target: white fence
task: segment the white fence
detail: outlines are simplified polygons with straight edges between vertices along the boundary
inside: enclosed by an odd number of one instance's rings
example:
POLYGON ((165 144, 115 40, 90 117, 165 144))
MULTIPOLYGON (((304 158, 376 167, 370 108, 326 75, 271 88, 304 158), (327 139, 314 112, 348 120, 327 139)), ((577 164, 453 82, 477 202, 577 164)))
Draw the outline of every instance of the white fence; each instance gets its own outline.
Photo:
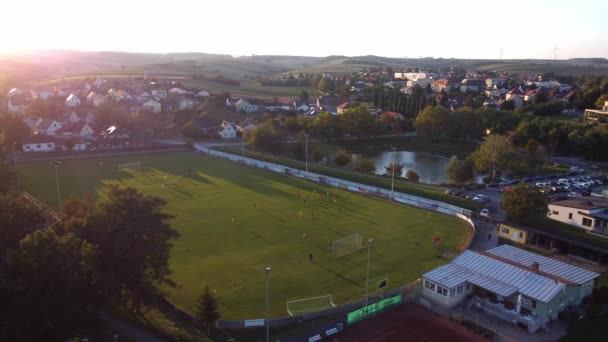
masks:
MULTIPOLYGON (((227 159, 233 161, 279 173, 286 174, 331 186, 368 195, 382 197, 387 199, 391 199, 391 191, 387 189, 349 181, 289 167, 282 165, 258 160, 219 151, 204 147, 195 146, 196 150, 210 155, 227 159)), ((392 199, 397 202, 458 217, 470 223, 471 211, 466 209, 442 202, 394 191, 392 194, 392 199)))

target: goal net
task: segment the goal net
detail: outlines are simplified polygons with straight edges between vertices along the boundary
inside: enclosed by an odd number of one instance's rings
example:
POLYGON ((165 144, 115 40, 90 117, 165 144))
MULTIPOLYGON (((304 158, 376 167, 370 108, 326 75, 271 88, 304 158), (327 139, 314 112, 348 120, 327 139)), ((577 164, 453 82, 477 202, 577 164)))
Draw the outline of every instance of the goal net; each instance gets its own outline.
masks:
POLYGON ((363 238, 358 234, 353 234, 353 235, 333 241, 332 246, 332 254, 339 256, 343 256, 354 252, 362 248, 363 248, 363 238))
POLYGON ((133 168, 139 168, 141 167, 141 163, 139 162, 132 162, 134 163, 130 163, 120 164, 116 166, 120 169, 133 168))
POLYGON ((330 308, 332 308, 336 306, 333 300, 332 294, 323 296, 301 299, 297 300, 287 301, 287 311, 289 314, 291 316, 324 310, 330 308))

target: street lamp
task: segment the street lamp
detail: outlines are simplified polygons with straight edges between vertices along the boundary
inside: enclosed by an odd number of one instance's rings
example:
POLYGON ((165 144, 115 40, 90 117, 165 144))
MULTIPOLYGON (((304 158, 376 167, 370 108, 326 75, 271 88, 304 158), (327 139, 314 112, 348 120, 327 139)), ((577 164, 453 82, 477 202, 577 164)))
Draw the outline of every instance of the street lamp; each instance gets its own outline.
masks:
POLYGON ((266 341, 269 342, 269 276, 271 269, 270 265, 265 268, 266 282, 266 341))
POLYGON ((366 287, 365 302, 365 306, 366 308, 368 304, 369 286, 370 264, 370 254, 371 246, 374 240, 370 238, 369 238, 367 242, 368 250, 368 257, 367 268, 366 287))
POLYGON ((307 173, 308 171, 308 134, 305 134, 305 163, 306 167, 305 169, 307 173))
POLYGON ((395 163, 396 147, 392 147, 393 151, 392 171, 392 175, 391 190, 391 202, 393 199, 394 186, 395 172, 395 163))
POLYGON ((13 142, 12 145, 13 158, 14 164, 14 168, 16 179, 17 191, 20 192, 20 183, 19 176, 17 172, 17 165, 16 152, 15 148, 16 146, 16 142, 13 142))
POLYGON ((59 176, 58 169, 61 164, 61 162, 59 161, 52 161, 51 164, 55 167, 56 181, 57 192, 58 206, 61 211, 61 194, 60 189, 59 176))

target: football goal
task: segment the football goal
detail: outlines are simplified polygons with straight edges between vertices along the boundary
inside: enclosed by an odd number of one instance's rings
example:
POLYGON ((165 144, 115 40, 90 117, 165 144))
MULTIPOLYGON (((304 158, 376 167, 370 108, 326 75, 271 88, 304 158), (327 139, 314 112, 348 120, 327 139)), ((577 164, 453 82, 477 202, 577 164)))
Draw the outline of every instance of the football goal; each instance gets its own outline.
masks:
POLYGON ((339 256, 343 256, 354 252, 362 248, 363 248, 363 238, 358 234, 353 234, 353 235, 333 241, 332 246, 332 254, 339 256))
POLYGON ((324 310, 325 309, 332 308, 336 306, 333 300, 332 294, 323 296, 301 299, 297 300, 287 301, 287 311, 289 314, 291 316, 324 310))
POLYGON ((120 164, 116 166, 120 169, 135 168, 139 168, 141 167, 141 163, 139 162, 132 162, 134 163, 130 163, 120 164))

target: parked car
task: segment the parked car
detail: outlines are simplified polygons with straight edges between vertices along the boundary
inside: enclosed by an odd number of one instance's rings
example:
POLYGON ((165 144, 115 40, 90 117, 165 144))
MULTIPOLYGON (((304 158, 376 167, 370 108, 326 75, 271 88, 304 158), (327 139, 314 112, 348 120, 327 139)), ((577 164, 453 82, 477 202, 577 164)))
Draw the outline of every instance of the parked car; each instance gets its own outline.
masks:
POLYGON ((489 217, 490 213, 490 210, 487 208, 485 208, 481 210, 480 215, 480 216, 489 217))
POLYGON ((486 203, 490 201, 490 198, 482 194, 479 194, 474 197, 473 198, 472 200, 477 202, 486 203))
POLYGON ((573 192, 568 193, 567 197, 568 196, 570 198, 580 197, 581 195, 580 193, 576 192, 573 191, 573 192))

